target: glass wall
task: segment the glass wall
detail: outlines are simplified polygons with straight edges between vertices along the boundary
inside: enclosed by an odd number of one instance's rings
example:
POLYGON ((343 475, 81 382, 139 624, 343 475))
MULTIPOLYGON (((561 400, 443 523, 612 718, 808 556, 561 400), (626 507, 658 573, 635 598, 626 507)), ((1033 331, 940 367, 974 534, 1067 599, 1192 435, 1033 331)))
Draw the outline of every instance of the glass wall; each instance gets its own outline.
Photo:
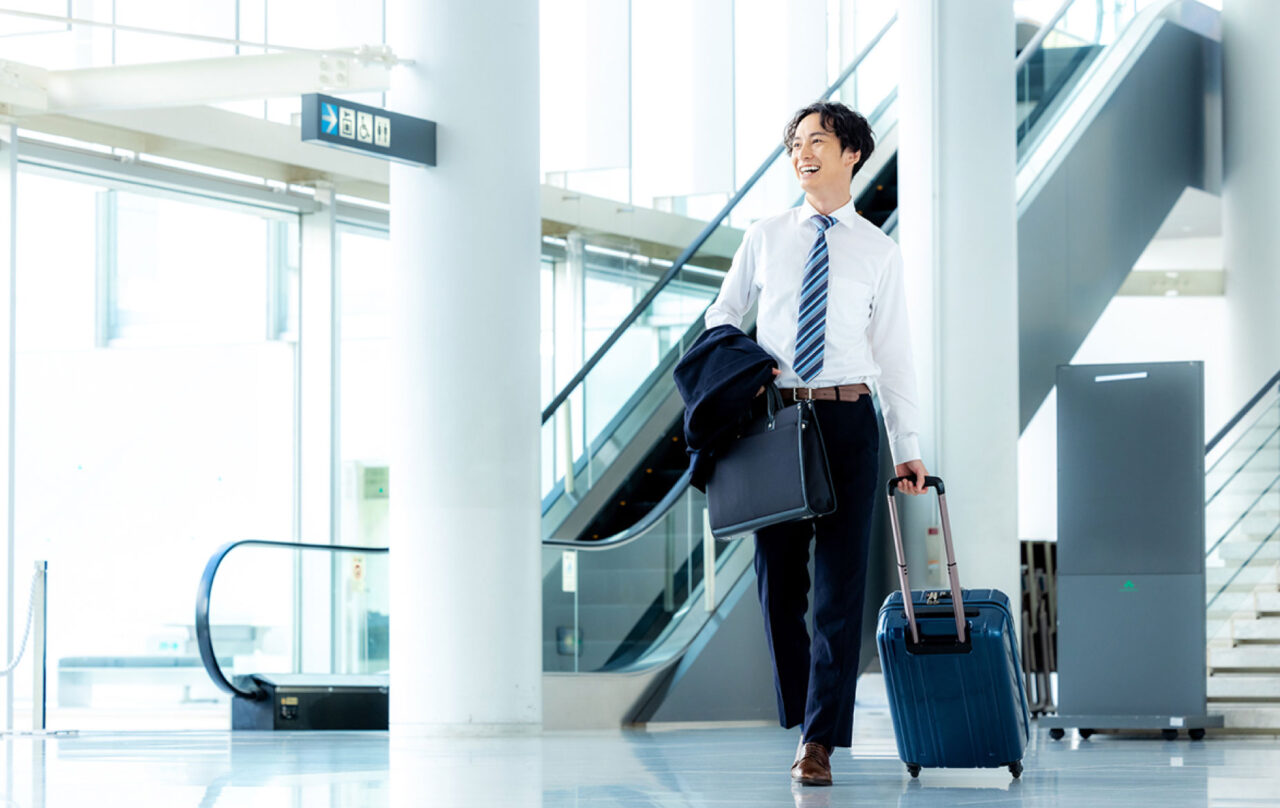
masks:
MULTIPOLYGON (((23 171, 19 184, 16 494, 17 602, 23 604, 33 560, 49 561, 49 723, 52 728, 226 727, 226 707, 198 664, 192 622, 196 586, 208 557, 224 542, 244 538, 288 539, 293 534, 294 344, 268 337, 268 323, 291 318, 279 301, 296 300, 296 293, 275 288, 297 274, 279 240, 298 241, 297 215, 95 184, 77 177, 23 171)), ((31 666, 25 662, 17 671, 17 726, 28 726, 31 666)), ((250 591, 267 592, 283 588, 263 573, 250 591)), ((262 650, 250 639, 233 651, 251 654, 262 650)))
POLYGON ((390 491, 389 455, 392 440, 388 405, 390 377, 388 352, 391 334, 389 307, 391 290, 390 247, 386 230, 344 223, 338 233, 339 270, 341 274, 340 319, 341 346, 340 367, 340 426, 341 468, 340 543, 361 546, 390 546, 387 520, 390 491))
MULTIPOLYGON (((692 4, 678 0, 543 0, 541 5, 542 167, 546 184, 701 219, 711 218, 779 143, 784 125, 795 110, 816 99, 888 20, 899 4, 882 0, 708 0, 692 4)), ((857 107, 877 104, 897 82, 897 47, 881 50, 882 66, 861 76, 841 99, 857 107)), ((794 204, 798 191, 779 180, 771 212, 794 204)))
MULTIPOLYGON (((542 168, 545 182, 602 197, 702 218, 712 215, 776 144, 781 126, 793 110, 817 97, 898 6, 894 0, 699 0, 543 0, 540 5, 542 108, 542 168)), ((210 0, 197 4, 147 0, 29 0, 0 11, 0 37, 5 43, 5 58, 51 70, 163 62, 270 52, 279 47, 324 50, 383 45, 387 39, 386 0, 210 0), (32 19, 11 12, 32 12, 56 19, 32 19)), ((301 109, 297 96, 283 98, 229 100, 217 107, 287 125, 301 109)), ((341 94, 358 102, 383 105, 382 92, 341 94)), ((864 81, 895 81, 896 64, 891 67, 864 81)), ((856 93, 845 101, 860 103, 856 93)))

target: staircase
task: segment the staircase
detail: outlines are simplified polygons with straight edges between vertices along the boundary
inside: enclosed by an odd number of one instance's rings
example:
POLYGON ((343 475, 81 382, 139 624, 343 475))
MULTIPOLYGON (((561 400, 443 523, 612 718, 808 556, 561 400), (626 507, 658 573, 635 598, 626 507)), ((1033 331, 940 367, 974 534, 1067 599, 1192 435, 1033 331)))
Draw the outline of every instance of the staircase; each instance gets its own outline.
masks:
POLYGON ((1212 548, 1206 558, 1208 649, 1207 693, 1210 713, 1224 715, 1226 730, 1280 733, 1280 404, 1275 377, 1242 413, 1229 446, 1214 462, 1207 476, 1207 526, 1212 548))
POLYGON ((1228 622, 1226 636, 1217 642, 1211 642, 1208 653, 1209 676, 1207 693, 1211 712, 1224 714, 1226 729, 1280 732, 1280 564, 1273 562, 1250 594, 1251 607, 1236 613, 1228 622))

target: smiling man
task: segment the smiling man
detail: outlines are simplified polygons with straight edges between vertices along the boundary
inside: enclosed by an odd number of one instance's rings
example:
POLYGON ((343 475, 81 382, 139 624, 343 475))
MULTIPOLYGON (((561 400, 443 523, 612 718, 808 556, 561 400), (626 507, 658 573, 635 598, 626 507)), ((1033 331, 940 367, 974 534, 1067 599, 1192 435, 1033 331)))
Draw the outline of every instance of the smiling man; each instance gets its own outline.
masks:
POLYGON ((897 486, 904 494, 922 494, 926 470, 919 453, 915 380, 899 250, 896 243, 855 211, 850 189, 852 179, 875 148, 867 120, 841 103, 821 102, 798 111, 785 129, 784 144, 806 199, 801 206, 750 225, 717 298, 706 313, 706 327, 740 326, 749 308, 758 301, 757 341, 778 363, 778 384, 787 403, 812 398, 825 440, 836 494, 837 510, 826 517, 774 526, 757 532, 755 563, 759 594, 774 667, 780 722, 785 728, 804 727, 790 776, 803 785, 831 785, 830 756, 834 748, 851 746, 868 549, 878 470, 879 430, 870 387, 877 387, 897 475, 915 478, 897 486), (807 629, 809 542, 814 544, 814 610, 812 638, 807 629))

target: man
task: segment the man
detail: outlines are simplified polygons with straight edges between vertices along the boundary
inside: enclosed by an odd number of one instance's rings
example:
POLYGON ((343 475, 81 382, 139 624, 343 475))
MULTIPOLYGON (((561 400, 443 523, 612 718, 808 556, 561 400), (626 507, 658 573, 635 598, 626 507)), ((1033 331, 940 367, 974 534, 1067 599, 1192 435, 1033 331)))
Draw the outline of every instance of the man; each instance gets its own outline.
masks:
POLYGON ((812 397, 825 441, 836 493, 837 511, 826 517, 765 528, 757 533, 755 563, 760 598, 774 666, 780 722, 785 727, 803 726, 791 779, 804 785, 831 785, 830 756, 835 747, 850 747, 871 519, 877 487, 879 430, 868 385, 877 386, 897 475, 913 478, 898 484, 899 492, 921 494, 926 472, 919 453, 915 383, 899 247, 854 210, 850 181, 875 148, 867 120, 843 104, 822 102, 800 109, 785 129, 784 144, 806 198, 802 206, 759 221, 748 228, 718 297, 706 313, 706 327, 740 326, 745 313, 758 300, 757 337, 761 346, 778 361, 777 382, 787 403, 812 397), (805 623, 809 585, 809 541, 815 542, 814 633, 811 639, 805 623))

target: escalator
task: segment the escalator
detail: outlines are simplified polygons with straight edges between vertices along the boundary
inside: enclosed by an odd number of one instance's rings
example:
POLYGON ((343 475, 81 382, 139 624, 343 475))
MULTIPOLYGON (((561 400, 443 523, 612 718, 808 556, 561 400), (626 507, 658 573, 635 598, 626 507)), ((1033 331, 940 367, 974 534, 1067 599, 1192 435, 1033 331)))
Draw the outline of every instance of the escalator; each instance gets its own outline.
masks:
MULTIPOLYGON (((690 317, 687 330, 664 351, 653 350, 647 363, 632 366, 630 377, 616 366, 619 358, 633 352, 619 346, 644 342, 645 323, 660 304, 665 284, 680 279, 683 265, 698 259, 701 242, 696 239, 543 411, 544 446, 564 447, 557 456, 576 458, 572 466, 563 461, 556 467, 561 482, 544 500, 544 534, 551 545, 578 551, 567 560, 548 553, 544 589, 544 669, 552 671, 605 675, 645 666, 649 644, 682 619, 680 607, 705 570, 701 553, 683 551, 708 541, 701 524, 705 501, 696 491, 677 494, 687 464, 680 418, 683 409, 670 374, 684 349, 702 333, 701 311, 690 317), (645 514, 666 510, 671 524, 653 532, 663 537, 639 546, 608 553, 592 552, 595 541, 607 546, 645 514), (592 408, 591 388, 632 391, 627 402, 602 429, 568 439, 592 408), (591 564, 593 577, 620 585, 563 594, 563 564, 591 564), (629 582, 648 577, 650 589, 637 592, 629 582)), ((1058 15, 1020 58, 1024 64, 1019 76, 1019 133, 1024 142, 1050 123, 1075 79, 1100 56, 1101 45, 1070 40, 1060 47, 1046 47, 1058 15)), ((859 213, 892 234, 897 228, 896 88, 888 87, 878 99, 857 98, 878 137, 878 147, 852 188, 859 213)), ((703 237, 728 224, 746 225, 738 213, 748 210, 763 214, 794 205, 801 196, 780 146, 704 230, 703 237)), ((873 560, 865 616, 872 616, 892 583, 888 557, 873 560)), ((877 47, 897 48, 892 19, 859 59, 869 59, 877 47)), ((840 97, 856 80, 856 64, 823 97, 840 97)), ((862 658, 864 665, 876 657, 869 641, 862 658)), ((882 514, 877 514, 877 535, 887 536, 882 514)), ((710 558, 739 548, 717 546, 710 558)), ((872 618, 864 629, 864 637, 873 638, 872 618)))
MULTIPOLYGON (((757 610, 733 608, 753 584, 750 542, 714 540, 705 526, 705 496, 688 486, 679 399, 670 374, 681 354, 701 334, 709 270, 724 263, 705 248, 710 238, 744 228, 751 219, 795 204, 799 191, 780 145, 659 278, 542 412, 543 436, 544 713, 549 726, 607 726, 668 718, 662 707, 687 683, 750 680, 731 717, 773 717, 767 650, 756 642, 756 658, 743 657, 745 644, 726 648, 730 653, 701 653, 748 627, 757 610), (749 715, 751 697, 763 702, 758 716, 749 715)), ((1023 426, 1047 394, 1055 365, 1068 361, 1183 188, 1207 186, 1203 136, 1204 66, 1214 57, 1216 16, 1189 2, 1158 4, 1106 37, 1056 39, 1056 25, 1084 2, 1068 3, 1019 58, 1018 93, 1020 293, 1023 426), (1153 158, 1099 166, 1099 151, 1127 124, 1136 149, 1171 117, 1182 136, 1160 135, 1163 150, 1153 158), (1117 186, 1125 186, 1119 207, 1110 201, 1117 186)), ((892 235, 897 223, 896 88, 869 94, 857 84, 859 68, 897 51, 892 18, 823 97, 848 100, 867 111, 879 145, 852 188, 858 211, 892 235)), ((873 625, 878 604, 893 586, 887 539, 871 562, 864 622, 863 666, 875 659, 873 625)), ((345 656, 320 640, 329 653, 311 663, 335 676, 378 675, 378 662, 370 655, 345 656)), ((239 698, 261 700, 273 683, 255 679, 237 659, 235 674, 209 673, 239 698)), ((352 556, 332 555, 315 573, 337 594, 350 591, 352 556)), ((332 595, 323 605, 335 626, 358 620, 332 595)), ((213 648, 200 645, 207 667, 218 668, 213 648)), ((884 514, 877 512, 873 532, 887 536, 884 514)), ((680 718, 715 720, 714 712, 685 713, 680 718)), ((307 669, 295 648, 288 670, 307 669)), ((285 552, 296 556, 330 551, 310 548, 285 552)), ((294 580, 305 565, 295 559, 294 580)), ((206 609, 213 578, 207 574, 206 609)))
MULTIPOLYGON (((683 407, 671 375, 677 361, 703 331, 702 315, 711 298, 682 310, 681 330, 663 343, 649 323, 671 308, 668 284, 694 282, 684 273, 690 264, 704 263, 702 249, 710 235, 731 227, 740 235, 748 217, 794 205, 800 191, 780 145, 708 224, 542 412, 544 457, 556 457, 555 481, 544 497, 544 671, 548 721, 582 697, 601 703, 609 723, 773 717, 775 699, 767 647, 760 641, 726 645, 737 626, 761 622, 751 593, 749 609, 731 610, 740 597, 754 588, 751 542, 715 540, 705 526, 705 495, 689 487, 682 421, 683 407), (722 692, 751 693, 718 714, 710 709, 711 698, 671 716, 662 707, 684 685, 700 680, 725 682, 722 692), (596 391, 630 393, 620 407, 595 403, 596 391), (604 409, 612 420, 589 428, 593 411, 604 409), (726 643, 725 653, 700 653, 708 643, 726 643), (614 697, 610 688, 629 688, 614 697)), ((892 586, 891 563, 885 541, 874 542, 864 620, 863 667, 875 659, 873 626, 877 607, 892 586)), ((859 69, 896 48, 895 21, 890 19, 822 98, 852 94, 859 69)), ((897 93, 887 86, 866 115, 877 132, 894 131, 897 93)), ((860 208, 888 198, 892 190, 869 185, 858 195, 860 208)), ((892 148, 868 161, 873 170, 883 170, 892 148)), ((874 530, 887 537, 887 517, 877 512, 874 530)), ((891 474, 888 453, 883 454, 882 474, 891 474)), ((892 210, 878 214, 885 222, 892 210)))
POLYGON ((231 696, 231 729, 245 730, 387 729, 389 700, 389 548, 310 544, 261 540, 242 540, 222 545, 207 562, 197 592, 195 623, 197 645, 204 668, 216 686, 231 696), (253 652, 229 657, 215 651, 215 636, 230 628, 251 626, 256 635, 253 652), (237 593, 253 593, 247 598, 214 600, 215 583, 220 581, 237 593), (328 619, 302 621, 300 615, 320 615, 328 619))
MULTIPOLYGON (((544 455, 560 465, 544 495, 544 711, 547 727, 611 726, 654 718, 676 682, 709 675, 692 669, 694 660, 718 657, 699 653, 730 636, 759 612, 733 608, 753 587, 751 546, 745 541, 712 539, 704 526, 705 496, 688 485, 679 402, 670 374, 683 349, 702 331, 701 314, 718 289, 718 277, 709 285, 706 272, 724 262, 703 252, 713 235, 734 230, 730 217, 762 203, 769 186, 780 186, 784 205, 796 194, 779 147, 662 277, 544 414, 544 455)), ((356 728, 386 720, 387 549, 242 540, 224 546, 209 560, 198 592, 196 628, 202 660, 213 682, 231 696, 234 728, 356 728), (261 653, 219 658, 214 638, 220 630, 249 621, 249 611, 274 608, 261 653), (278 602, 271 607, 216 597, 226 590, 270 593, 278 602), (280 599, 280 581, 292 581, 293 599, 280 599)), ((742 658, 740 643, 718 658, 753 672, 755 691, 736 682, 763 719, 773 713, 772 680, 765 646, 754 642, 756 658, 742 658)), ((869 601, 879 604, 890 585, 888 557, 872 557, 882 576, 869 575, 869 601)), ((890 21, 825 95, 836 95, 893 27, 890 21)), ((891 95, 871 119, 890 126, 891 95)), ((863 660, 876 656, 869 646, 863 660)))

